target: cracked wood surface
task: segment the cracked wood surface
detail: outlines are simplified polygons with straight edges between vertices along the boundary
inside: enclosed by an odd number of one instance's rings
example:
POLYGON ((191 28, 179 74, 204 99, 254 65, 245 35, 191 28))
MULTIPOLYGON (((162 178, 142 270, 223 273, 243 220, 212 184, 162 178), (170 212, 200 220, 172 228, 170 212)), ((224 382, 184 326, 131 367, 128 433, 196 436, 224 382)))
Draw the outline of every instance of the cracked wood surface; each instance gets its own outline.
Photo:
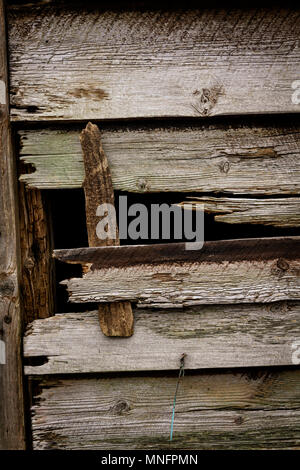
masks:
POLYGON ((68 287, 70 302, 112 302, 124 300, 136 302, 141 306, 163 307, 221 303, 268 302, 287 299, 295 300, 300 299, 299 288, 300 256, 300 237, 281 237, 275 238, 247 239, 206 242, 201 250, 186 250, 185 243, 172 243, 157 245, 150 245, 92 248, 82 248, 66 250, 54 250, 54 256, 61 261, 81 264, 90 263, 92 269, 81 277, 60 282, 68 287))
POLYGON ((192 306, 184 309, 135 309, 135 334, 125 341, 121 338, 110 339, 100 334, 97 310, 93 312, 60 314, 43 320, 36 320, 28 326, 24 340, 25 374, 32 375, 138 371, 171 370, 179 370, 179 359, 183 352, 187 354, 185 362, 186 369, 203 369, 262 366, 292 365, 295 354, 294 344, 299 338, 299 326, 300 302, 283 301, 278 303, 192 306))
MULTIPOLYGON (((213 125, 194 124, 160 125, 153 124, 148 126, 134 125, 111 128, 106 125, 101 127, 101 138, 104 152, 107 156, 112 176, 113 188, 117 190, 142 193, 167 191, 172 192, 222 192, 238 194, 260 194, 269 195, 300 194, 300 142, 299 123, 286 118, 283 125, 282 120, 275 119, 268 123, 260 122, 237 123, 213 125)), ((33 168, 34 172, 22 174, 20 179, 30 187, 44 189, 76 188, 82 187, 84 176, 84 167, 79 138, 80 130, 56 129, 49 129, 19 131, 20 141, 20 159, 33 168)))
MULTIPOLYGON (((93 247, 106 246, 118 246, 120 242, 116 226, 116 238, 111 238, 101 239, 97 236, 96 229, 99 219, 97 212, 99 205, 109 204, 114 206, 114 193, 108 161, 102 147, 101 139, 101 135, 98 127, 92 123, 88 123, 86 127, 81 133, 80 138, 84 160, 85 172, 85 177, 83 185, 85 197, 86 219, 89 246, 93 247)), ((99 319, 102 332, 107 336, 113 336, 128 337, 133 334, 134 326, 134 321, 131 303, 127 302, 117 302, 113 304, 108 303, 103 305, 99 305, 99 319)), ((114 221, 110 220, 110 224, 114 221)))
POLYGON ((54 261, 51 257, 53 246, 53 234, 51 224, 51 216, 50 205, 42 191, 36 189, 26 188, 24 184, 20 182, 19 187, 19 209, 20 231, 21 265, 21 274, 20 287, 22 294, 22 304, 24 323, 26 324, 37 318, 46 318, 54 314, 55 310, 55 276, 54 261))
POLYGON ((197 210, 197 203, 199 206, 199 210, 203 210, 203 204, 205 212, 213 214, 215 222, 220 222, 232 224, 240 224, 244 223, 269 225, 277 227, 300 227, 300 198, 281 198, 267 199, 241 198, 209 197, 206 196, 202 197, 191 197, 179 205, 188 209, 197 210))
POLYGON ((215 115, 274 113, 299 113, 299 107, 292 98, 299 92, 292 85, 298 77, 300 17, 297 9, 283 8, 238 10, 240 9, 170 11, 136 10, 132 8, 113 9, 105 4, 91 9, 84 5, 51 5, 11 7, 9 14, 10 77, 11 87, 11 117, 17 121, 110 119, 157 117, 203 117, 215 115))
POLYGON ((180 385, 177 398, 173 442, 169 443, 169 437, 172 403, 177 377, 168 375, 151 377, 144 375, 137 377, 108 377, 47 378, 34 381, 36 390, 32 410, 33 446, 35 450, 58 449, 125 449, 179 449, 195 449, 296 448, 300 443, 300 370, 252 370, 246 371, 186 374, 180 385))

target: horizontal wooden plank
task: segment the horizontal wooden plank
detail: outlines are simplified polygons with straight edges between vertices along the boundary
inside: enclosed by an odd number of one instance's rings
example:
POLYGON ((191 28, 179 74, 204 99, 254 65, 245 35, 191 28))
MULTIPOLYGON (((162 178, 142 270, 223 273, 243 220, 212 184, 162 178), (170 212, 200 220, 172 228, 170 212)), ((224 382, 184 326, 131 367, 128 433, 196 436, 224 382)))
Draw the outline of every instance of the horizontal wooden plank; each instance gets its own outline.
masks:
MULTIPOLYGON (((102 144, 110 165, 114 189, 133 192, 160 192, 164 191, 201 192, 226 192, 238 194, 300 194, 300 129, 298 123, 294 124, 287 120, 285 125, 275 119, 272 123, 216 125, 160 126, 139 127, 133 126, 110 129, 102 125, 102 144)), ((79 140, 80 130, 64 130, 45 129, 19 131, 20 141, 20 158, 34 168, 35 172, 21 175, 20 179, 30 187, 44 189, 77 188, 82 186, 84 175, 83 158, 79 140)))
POLYGON ((177 378, 168 376, 158 377, 143 377, 60 379, 49 379, 38 382, 39 393, 35 396, 32 417, 33 446, 35 450, 54 449, 144 449, 231 449, 254 448, 292 448, 300 445, 300 370, 263 371, 243 373, 186 374, 180 385, 177 400, 174 427, 173 442, 169 441, 172 402, 176 385, 177 378))
POLYGON ((197 209, 197 203, 200 210, 203 210, 203 205, 206 213, 214 214, 214 221, 233 224, 260 224, 269 225, 277 227, 300 227, 300 198, 281 198, 265 199, 243 198, 211 197, 203 196, 205 197, 192 197, 180 204, 186 208, 197 209))
POLYGON ((279 8, 242 10, 236 9, 174 11, 138 11, 131 8, 105 11, 101 6, 94 9, 83 6, 69 5, 67 9, 62 5, 29 6, 19 9, 12 9, 9 13, 10 76, 11 86, 11 118, 18 121, 109 119, 156 117, 200 116, 260 113, 290 113, 299 112, 294 82, 298 78, 300 17, 298 9, 279 8))
POLYGON ((60 283, 67 286, 71 302, 113 302, 127 300, 137 303, 141 306, 164 307, 179 307, 198 304, 269 302, 287 299, 293 300, 300 299, 300 237, 229 240, 205 243, 201 250, 186 250, 186 243, 173 243, 169 244, 111 247, 83 248, 67 250, 55 250, 54 255, 58 260, 74 263, 91 264, 91 269, 81 278, 73 278, 60 283))
POLYGON ((129 338, 108 338, 101 333, 98 318, 98 312, 62 314, 46 319, 34 321, 27 329, 24 340, 24 355, 27 360, 25 374, 30 375, 159 370, 178 370, 181 354, 186 353, 185 365, 187 369, 195 369, 287 365, 293 365, 294 342, 300 339, 300 302, 279 302, 279 303, 200 306, 183 309, 158 310, 148 309, 135 309, 135 334, 129 338))

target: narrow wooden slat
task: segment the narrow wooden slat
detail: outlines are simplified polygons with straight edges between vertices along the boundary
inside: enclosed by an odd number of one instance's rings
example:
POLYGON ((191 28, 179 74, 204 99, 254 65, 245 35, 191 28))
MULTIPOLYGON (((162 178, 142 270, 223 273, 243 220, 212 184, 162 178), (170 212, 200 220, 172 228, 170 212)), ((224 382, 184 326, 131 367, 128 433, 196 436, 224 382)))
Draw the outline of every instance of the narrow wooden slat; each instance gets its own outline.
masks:
POLYGON ((215 197, 205 197, 194 197, 185 201, 179 205, 184 205, 185 209, 197 209, 197 204, 199 204, 199 209, 203 211, 203 204, 205 213, 214 214, 214 221, 233 224, 239 224, 243 223, 271 225, 277 227, 300 227, 300 198, 284 198, 262 199, 215 197))
MULTIPOLYGON (((227 192, 237 194, 300 194, 300 139, 299 126, 287 120, 285 125, 273 119, 272 124, 240 124, 203 126, 199 124, 184 126, 172 126, 126 127, 115 129, 103 128, 101 132, 104 152, 107 156, 111 170, 114 189, 132 192, 191 191, 208 192, 227 192)), ((21 159, 32 166, 36 171, 21 175, 21 180, 33 188, 47 189, 74 188, 83 186, 84 168, 79 139, 79 130, 59 130, 45 129, 19 131, 21 148, 20 153, 21 159)))
POLYGON ((295 300, 300 298, 299 288, 300 250, 300 237, 248 239, 206 242, 201 250, 187 250, 185 243, 97 248, 84 248, 68 250, 54 250, 54 256, 61 261, 92 264, 91 271, 79 278, 62 281, 67 286, 71 302, 111 302, 125 300, 136 302, 142 306, 163 307, 221 303, 268 302, 287 299, 295 300))
MULTIPOLYGON (((100 132, 97 126, 89 122, 86 127, 82 132, 80 137, 83 153, 85 169, 85 178, 83 186, 85 195, 86 219, 89 246, 93 247, 106 246, 118 246, 120 243, 116 227, 115 238, 100 239, 96 233, 96 229, 99 219, 96 214, 99 205, 106 204, 114 206, 114 193, 108 161, 102 147, 100 132)), ((99 319, 102 332, 107 336, 115 336, 128 337, 133 334, 134 322, 132 308, 130 302, 118 302, 114 304, 109 304, 99 305, 99 319)))
POLYGON ((8 94, 7 59, 5 13, 4 1, 0 0, 0 333, 1 349, 0 372, 0 450, 25 449, 24 405, 23 400, 22 370, 21 351, 22 321, 20 307, 19 276, 19 268, 20 264, 18 239, 19 235, 17 220, 18 209, 17 200, 17 178, 12 147, 9 117, 8 94))
POLYGON ((298 410, 300 401, 300 381, 299 370, 262 371, 245 372, 186 375, 181 383, 177 398, 173 442, 168 442, 171 416, 171 407, 177 378, 168 376, 162 377, 83 378, 71 379, 46 379, 38 383, 39 392, 35 397, 35 403, 32 409, 33 446, 35 450, 48 449, 146 449, 198 449, 288 448, 299 447, 300 441, 300 415, 298 410))
POLYGON ((100 334, 97 311, 74 314, 62 314, 43 320, 36 320, 28 327, 24 340, 24 353, 27 363, 25 370, 26 375, 60 374, 102 372, 167 370, 178 370, 180 357, 183 353, 187 354, 185 364, 187 369, 195 369, 287 365, 293 365, 293 355, 300 331, 299 326, 300 302, 281 302, 267 304, 214 305, 165 310, 135 309, 135 334, 124 342, 122 338, 110 339, 100 334))
POLYGON ((12 119, 19 121, 108 119, 183 116, 198 116, 259 113, 288 113, 299 112, 299 107, 292 98, 295 91, 291 84, 298 78, 299 51, 297 47, 300 27, 299 10, 285 8, 238 10, 240 9, 169 11, 136 11, 131 8, 112 11, 111 6, 102 6, 91 9, 85 6, 57 5, 31 6, 10 10, 9 28, 12 119))

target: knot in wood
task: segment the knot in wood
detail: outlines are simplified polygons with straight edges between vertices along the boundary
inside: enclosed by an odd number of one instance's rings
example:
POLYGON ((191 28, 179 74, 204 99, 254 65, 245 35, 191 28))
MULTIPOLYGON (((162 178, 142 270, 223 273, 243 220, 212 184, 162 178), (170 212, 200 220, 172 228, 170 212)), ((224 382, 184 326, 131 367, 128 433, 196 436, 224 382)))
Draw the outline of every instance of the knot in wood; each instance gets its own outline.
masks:
POLYGON ((287 261, 283 258, 279 258, 277 261, 277 266, 280 270, 285 271, 287 271, 289 269, 289 265, 287 261))
POLYGON ((29 270, 33 269, 33 268, 35 264, 35 263, 34 259, 31 257, 27 257, 24 262, 24 268, 28 269, 29 270))
POLYGON ((230 168, 230 164, 228 160, 221 162, 219 166, 221 172, 226 174, 228 173, 230 168))
POLYGON ((141 191, 146 191, 148 187, 147 186, 147 181, 144 179, 140 179, 139 181, 138 179, 137 186, 141 191))
POLYGON ((110 410, 112 414, 122 415, 123 414, 131 410, 129 403, 125 400, 119 400, 112 406, 110 410))

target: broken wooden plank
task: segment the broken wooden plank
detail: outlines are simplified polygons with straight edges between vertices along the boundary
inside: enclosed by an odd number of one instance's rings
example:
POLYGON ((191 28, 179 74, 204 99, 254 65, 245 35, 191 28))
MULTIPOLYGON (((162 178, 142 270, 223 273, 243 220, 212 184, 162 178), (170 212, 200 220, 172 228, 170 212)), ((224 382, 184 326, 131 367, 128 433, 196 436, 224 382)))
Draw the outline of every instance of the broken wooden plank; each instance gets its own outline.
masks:
POLYGON ((6 30, 4 1, 0 0, 0 339, 1 345, 0 368, 0 450, 7 450, 25 449, 25 432, 22 369, 21 348, 22 326, 19 285, 19 270, 20 266, 19 247, 19 234, 17 221, 18 213, 17 178, 14 155, 12 146, 9 116, 8 94, 7 57, 6 30))
POLYGON ((24 339, 25 373, 31 375, 134 371, 169 370, 178 370, 180 358, 183 352, 187 354, 185 363, 186 369, 192 369, 292 365, 295 342, 299 340, 300 326, 299 318, 300 312, 300 302, 283 302, 278 303, 195 306, 184 309, 157 310, 151 309, 135 309, 135 334, 124 342, 122 338, 111 339, 99 334, 100 330, 97 311, 92 312, 60 314, 48 319, 34 321, 28 328, 24 339))
POLYGON ((287 448, 299 447, 300 415, 298 410, 300 399, 300 370, 290 370, 250 370, 242 372, 229 372, 201 373, 191 375, 187 373, 181 383, 177 399, 173 441, 169 442, 169 435, 172 401, 177 380, 175 376, 148 376, 113 378, 98 377, 82 378, 51 378, 38 381, 32 414, 33 446, 35 450, 58 449, 125 449, 170 449, 208 449, 287 448))
POLYGON ((294 86, 297 74, 299 60, 297 47, 300 27, 299 12, 297 8, 205 10, 161 11, 126 8, 114 10, 104 5, 91 9, 84 6, 45 5, 36 7, 32 5, 10 9, 9 14, 9 30, 12 119, 19 121, 109 119, 157 117, 169 117, 272 113, 298 113, 300 108, 293 97, 297 92, 294 86))
POLYGON ((281 198, 265 199, 243 198, 211 197, 205 196, 203 197, 192 197, 180 204, 186 209, 190 209, 197 210, 197 203, 199 206, 199 210, 203 210, 207 213, 214 214, 214 221, 233 224, 260 224, 269 225, 277 227, 300 227, 300 198, 281 198))
MULTIPOLYGON (((114 205, 114 193, 108 161, 102 147, 100 131, 96 125, 88 123, 86 127, 81 133, 80 137, 83 154, 85 169, 85 177, 83 186, 85 195, 86 219, 89 246, 93 247, 106 246, 118 246, 120 242, 117 229, 114 238, 100 239, 96 233, 96 228, 99 221, 99 216, 97 216, 97 210, 99 205, 114 205)), ((128 337, 133 334, 134 326, 134 320, 131 303, 127 302, 118 302, 114 304, 109 304, 99 305, 99 319, 102 332, 107 336, 113 336, 128 337)))
POLYGON ((22 306, 24 323, 26 324, 38 318, 46 318, 54 314, 55 310, 55 278, 54 261, 51 256, 53 248, 53 237, 49 204, 41 190, 26 188, 24 184, 20 182, 19 187, 19 209, 20 231, 21 265, 21 276, 20 287, 22 294, 22 306))
MULTIPOLYGON (((170 191, 195 192, 225 192, 237 194, 300 194, 300 138, 299 125, 286 120, 285 124, 275 119, 272 123, 224 124, 205 126, 201 124, 172 126, 152 125, 147 127, 129 126, 113 129, 102 126, 101 135, 104 151, 109 161, 114 189, 132 192, 155 192, 170 191)), ((30 187, 44 189, 77 188, 82 186, 84 175, 84 167, 79 138, 79 130, 60 130, 45 129, 19 131, 21 159, 35 169, 29 174, 23 174, 20 179, 30 187)))
POLYGON ((100 248, 83 248, 67 250, 54 250, 54 256, 61 261, 75 263, 91 263, 91 271, 79 278, 62 281, 67 286, 71 302, 111 302, 125 300, 136 302, 141 306, 163 307, 221 303, 268 302, 287 299, 295 300, 300 298, 299 280, 300 258, 300 237, 281 237, 273 238, 230 240, 213 242, 206 242, 201 250, 187 250, 185 243, 178 243, 100 248))

